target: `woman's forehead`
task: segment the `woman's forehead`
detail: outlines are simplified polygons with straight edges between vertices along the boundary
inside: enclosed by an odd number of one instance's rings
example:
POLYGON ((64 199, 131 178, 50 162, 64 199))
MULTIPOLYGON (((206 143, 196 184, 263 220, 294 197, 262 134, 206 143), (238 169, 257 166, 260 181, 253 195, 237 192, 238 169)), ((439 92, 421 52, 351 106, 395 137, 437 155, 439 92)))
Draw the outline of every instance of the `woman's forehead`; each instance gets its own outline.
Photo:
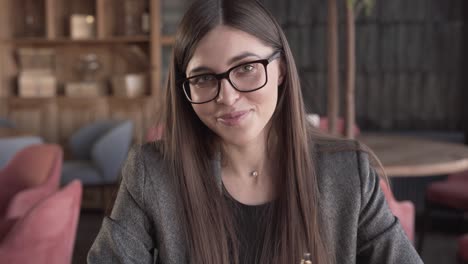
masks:
POLYGON ((254 57, 264 58, 272 52, 273 48, 266 45, 258 38, 243 31, 226 26, 222 25, 216 27, 205 35, 199 42, 192 57, 188 63, 186 71, 187 73, 196 68, 203 67, 211 68, 213 70, 222 70, 226 67, 228 67, 235 63, 234 59, 237 57, 244 57, 241 55, 251 54, 253 59, 254 57))

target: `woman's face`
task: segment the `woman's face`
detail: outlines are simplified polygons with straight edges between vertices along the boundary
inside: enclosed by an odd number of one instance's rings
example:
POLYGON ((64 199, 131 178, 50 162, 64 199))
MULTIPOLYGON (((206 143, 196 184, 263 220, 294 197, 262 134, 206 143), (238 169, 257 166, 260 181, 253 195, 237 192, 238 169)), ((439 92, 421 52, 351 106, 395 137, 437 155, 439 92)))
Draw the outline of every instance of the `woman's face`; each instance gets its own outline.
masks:
MULTIPOLYGON (((203 123, 213 131, 227 144, 232 144, 240 146, 260 140, 264 140, 268 127, 269 122, 275 110, 278 96, 278 86, 282 81, 284 73, 280 58, 270 62, 267 66, 267 75, 268 81, 264 87, 252 92, 240 92, 234 89, 227 79, 222 79, 219 94, 215 100, 202 104, 191 104, 194 110, 203 123)), ((187 77, 208 73, 222 73, 233 67, 247 62, 269 58, 275 51, 272 47, 265 45, 257 38, 245 32, 226 26, 221 25, 216 27, 201 39, 187 67, 186 72, 187 77)), ((249 70, 248 66, 245 70, 249 70)))

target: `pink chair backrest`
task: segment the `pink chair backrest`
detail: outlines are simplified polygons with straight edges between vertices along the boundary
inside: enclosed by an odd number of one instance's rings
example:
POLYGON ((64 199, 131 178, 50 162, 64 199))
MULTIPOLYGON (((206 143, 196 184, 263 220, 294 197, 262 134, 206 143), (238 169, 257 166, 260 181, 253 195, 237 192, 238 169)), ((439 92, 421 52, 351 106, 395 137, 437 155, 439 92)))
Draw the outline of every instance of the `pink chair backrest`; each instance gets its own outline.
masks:
POLYGON ((463 181, 468 182, 468 170, 465 171, 449 175, 448 178, 449 181, 463 181))
POLYGON ((463 263, 468 262, 468 233, 459 238, 458 243, 458 254, 463 263))
POLYGON ((151 142, 156 141, 162 139, 164 131, 164 126, 160 124, 158 125, 156 125, 149 128, 146 135, 146 140, 147 142, 151 142))
POLYGON ((77 179, 61 190, 56 192, 40 202, 34 207, 24 216, 15 223, 10 231, 3 240, 0 247, 0 259, 10 264, 17 263, 30 263, 33 258, 34 263, 43 264, 56 264, 71 263, 74 244, 79 216, 82 192, 82 184, 77 179))
POLYGON ((414 205, 409 201, 402 201, 400 202, 396 200, 390 188, 384 180, 380 178, 380 186, 383 192, 387 202, 392 212, 399 220, 401 225, 407 236, 410 241, 414 242, 414 230, 415 212, 414 205))
POLYGON ((387 183, 382 179, 380 179, 380 186, 382 190, 387 201, 391 202, 396 201, 392 192, 387 183))
POLYGON ((0 215, 2 215, 12 197, 17 193, 23 190, 45 184, 52 191, 58 188, 59 183, 63 157, 62 149, 58 145, 52 144, 40 144, 28 147, 17 153, 14 157, 0 173, 0 215))

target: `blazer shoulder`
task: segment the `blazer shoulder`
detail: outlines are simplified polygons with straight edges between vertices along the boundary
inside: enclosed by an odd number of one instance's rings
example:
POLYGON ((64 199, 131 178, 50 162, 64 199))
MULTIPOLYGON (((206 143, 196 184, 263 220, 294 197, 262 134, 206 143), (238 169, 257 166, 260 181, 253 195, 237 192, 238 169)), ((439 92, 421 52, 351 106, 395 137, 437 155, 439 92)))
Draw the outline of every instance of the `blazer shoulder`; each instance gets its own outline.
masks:
POLYGON ((153 171, 160 171, 163 166, 163 158, 161 144, 152 142, 153 143, 138 144, 133 146, 130 150, 121 170, 121 182, 126 185, 129 190, 138 193, 142 193, 149 177, 154 174, 153 171))
POLYGON ((331 188, 339 186, 348 189, 348 190, 353 189, 356 191, 360 190, 363 186, 363 181, 368 181, 369 173, 373 170, 366 147, 356 140, 345 140, 339 139, 337 140, 331 140, 321 141, 314 144, 313 153, 314 164, 320 185, 325 188, 331 188))
POLYGON ((142 144, 137 145, 134 147, 136 151, 140 152, 142 156, 147 157, 155 158, 158 160, 162 160, 163 158, 163 146, 162 142, 158 141, 154 141, 156 142, 149 142, 142 144))
POLYGON ((362 149, 357 141, 353 140, 345 140, 339 139, 335 140, 331 139, 327 139, 325 140, 321 139, 313 142, 312 147, 312 156, 314 159, 315 165, 318 166, 318 169, 325 169, 328 167, 338 168, 339 167, 345 167, 348 169, 351 167, 356 167, 357 155, 362 149))
POLYGON ((162 144, 158 142, 148 142, 150 143, 140 144, 134 145, 129 152, 128 156, 127 161, 130 165, 138 166, 142 167, 139 169, 147 169, 150 167, 155 167, 162 166, 163 158, 162 144))
POLYGON ((339 166, 350 168, 353 167, 369 166, 369 160, 373 158, 368 154, 372 152, 367 146, 356 140, 340 139, 320 139, 316 141, 313 141, 312 148, 312 155, 316 162, 321 163, 333 163, 334 167, 339 166))
POLYGON ((337 138, 312 138, 311 140, 313 143, 314 150, 315 152, 330 153, 345 152, 350 151, 355 151, 363 148, 360 142, 356 140, 345 139, 337 138))

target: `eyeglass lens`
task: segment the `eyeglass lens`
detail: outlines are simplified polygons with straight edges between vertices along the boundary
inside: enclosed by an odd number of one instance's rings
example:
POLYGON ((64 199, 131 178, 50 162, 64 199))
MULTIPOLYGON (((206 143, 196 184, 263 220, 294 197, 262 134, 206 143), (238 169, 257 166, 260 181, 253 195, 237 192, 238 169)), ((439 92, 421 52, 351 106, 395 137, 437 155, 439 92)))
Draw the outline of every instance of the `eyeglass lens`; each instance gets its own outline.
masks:
MULTIPOLYGON (((267 80, 266 66, 260 62, 254 62, 240 65, 232 69, 229 73, 229 81, 237 90, 245 92, 255 90, 265 85, 267 80)), ((205 74, 193 78, 189 78, 184 84, 184 88, 185 92, 192 102, 203 102, 212 100, 217 96, 219 87, 219 81, 214 74, 205 74)))

